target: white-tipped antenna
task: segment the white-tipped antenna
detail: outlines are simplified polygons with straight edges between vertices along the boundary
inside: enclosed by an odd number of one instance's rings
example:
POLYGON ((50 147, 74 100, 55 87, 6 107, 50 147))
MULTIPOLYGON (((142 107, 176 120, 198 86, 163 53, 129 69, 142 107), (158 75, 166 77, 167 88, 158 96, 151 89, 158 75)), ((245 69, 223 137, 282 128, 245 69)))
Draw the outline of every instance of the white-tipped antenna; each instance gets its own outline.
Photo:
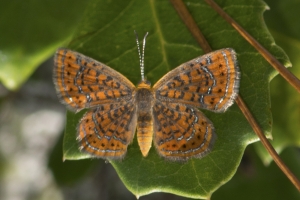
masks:
POLYGON ((140 63, 141 77, 142 81, 144 81, 145 80, 144 75, 144 55, 146 42, 146 38, 148 34, 148 32, 146 33, 144 37, 143 42, 142 54, 141 54, 139 42, 138 37, 138 35, 136 31, 134 31, 134 32, 136 36, 136 41, 138 49, 138 51, 140 63))

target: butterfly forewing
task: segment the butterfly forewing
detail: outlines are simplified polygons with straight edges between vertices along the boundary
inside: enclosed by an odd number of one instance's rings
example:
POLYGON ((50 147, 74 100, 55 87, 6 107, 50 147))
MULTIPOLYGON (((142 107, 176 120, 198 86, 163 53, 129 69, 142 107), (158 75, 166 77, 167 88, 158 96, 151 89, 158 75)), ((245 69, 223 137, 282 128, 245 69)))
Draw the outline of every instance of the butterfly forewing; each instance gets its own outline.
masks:
POLYGON ((191 106, 181 104, 166 102, 161 102, 157 101, 153 108, 154 123, 155 135, 154 142, 157 149, 160 155, 168 159, 175 160, 185 160, 191 157, 201 157, 208 153, 212 147, 216 136, 214 133, 214 128, 212 124, 198 109, 191 106))
POLYGON ((105 65, 97 61, 82 54, 66 49, 58 49, 55 56, 54 81, 58 96, 63 103, 68 106, 69 109, 78 111, 84 108, 94 107, 100 104, 114 102, 115 99, 127 101, 132 98, 132 92, 134 91, 135 87, 128 79, 116 71, 105 65))
POLYGON ((132 141, 135 132, 137 119, 136 118, 136 107, 132 101, 113 104, 108 104, 102 105, 86 113, 79 123, 78 132, 79 134, 78 139, 80 143, 80 148, 85 151, 97 157, 101 157, 107 159, 119 159, 124 157, 127 151, 127 147, 132 141))
POLYGON ((156 91, 156 98, 162 101, 175 101, 179 103, 187 104, 217 112, 225 111, 233 102, 238 92, 239 82, 239 70, 234 50, 228 48, 216 51, 197 58, 183 64, 168 73, 153 86, 156 91))

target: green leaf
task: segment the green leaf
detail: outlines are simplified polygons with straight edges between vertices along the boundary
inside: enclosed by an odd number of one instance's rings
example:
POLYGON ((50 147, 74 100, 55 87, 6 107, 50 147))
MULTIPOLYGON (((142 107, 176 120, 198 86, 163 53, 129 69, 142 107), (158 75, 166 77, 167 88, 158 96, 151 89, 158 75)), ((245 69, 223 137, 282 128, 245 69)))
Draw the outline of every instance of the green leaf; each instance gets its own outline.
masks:
MULTIPOLYGON (((141 1, 135 0, 118 2, 94 0, 89 4, 77 31, 68 47, 104 63, 120 72, 136 84, 140 78, 138 54, 133 29, 141 35, 149 31, 146 48, 145 63, 146 78, 153 84, 170 70, 187 61, 204 54, 169 2, 156 0, 141 1)), ((233 105, 227 112, 218 114, 207 111, 203 111, 208 118, 213 122, 218 137, 212 152, 202 159, 192 159, 187 162, 182 163, 166 161, 158 155, 153 147, 147 157, 143 158, 136 140, 128 148, 128 152, 124 160, 111 162, 113 166, 128 189, 138 197, 154 192, 168 192, 183 196, 194 198, 209 198, 213 192, 229 180, 235 173, 247 145, 259 140, 237 106, 233 105)), ((194 18, 213 49, 228 47, 234 48, 237 52, 240 65, 241 77, 240 94, 265 133, 270 138, 272 121, 270 109, 270 102, 269 81, 277 73, 252 46, 247 43, 237 32, 203 1, 192 0, 185 2, 194 18)), ((232 0, 224 1, 220 0, 216 2, 265 47, 283 63, 289 65, 288 58, 280 48, 276 46, 263 21, 262 13, 266 9, 266 5, 258 0, 232 0)), ((79 159, 86 158, 86 154, 81 154, 76 146, 76 125, 83 113, 73 114, 68 111, 64 145, 64 159, 79 159)))
POLYGON ((0 0, 0 11, 1 15, 0 22, 1 31, 0 40, 0 80, 8 89, 15 90, 22 85, 38 66, 53 54, 56 49, 68 40, 69 40, 81 16, 81 12, 77 12, 85 7, 88 1, 76 1, 68 0, 58 1, 60 0, 46 1, 35 0, 27 1, 12 1, 0 0))
MULTIPOLYGON (((299 132, 300 128, 300 97, 298 92, 293 88, 280 76, 278 76, 271 81, 271 89, 272 111, 274 119, 273 132, 272 130, 273 138, 272 144, 279 153, 288 146, 300 146, 300 136, 299 132)), ((300 39, 299 35, 300 29, 300 24, 295 20, 295 16, 299 15, 298 7, 300 6, 300 2, 295 0, 289 0, 285 1, 268 1, 272 12, 266 12, 266 21, 270 29, 272 34, 276 40, 276 43, 280 45, 287 53, 292 61, 293 67, 289 69, 296 77, 300 77, 300 60, 299 56, 300 48, 300 39)), ((254 145, 265 164, 269 164, 272 160, 271 157, 260 143, 254 145)))

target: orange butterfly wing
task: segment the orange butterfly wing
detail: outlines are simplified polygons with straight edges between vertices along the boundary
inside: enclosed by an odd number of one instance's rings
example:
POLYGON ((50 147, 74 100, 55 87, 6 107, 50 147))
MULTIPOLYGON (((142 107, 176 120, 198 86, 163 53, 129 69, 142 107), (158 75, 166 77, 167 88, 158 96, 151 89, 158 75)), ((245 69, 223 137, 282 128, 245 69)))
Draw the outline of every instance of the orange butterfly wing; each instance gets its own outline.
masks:
POLYGON ((215 51, 192 60, 181 65, 168 73, 157 82, 153 87, 156 101, 153 108, 155 136, 154 143, 160 155, 168 159, 175 160, 185 160, 191 157, 202 157, 210 151, 216 138, 214 128, 212 122, 201 112, 196 108, 201 108, 216 112, 221 112, 226 110, 233 102, 237 95, 239 86, 239 70, 234 50, 228 48, 215 51))
POLYGON ((156 99, 163 101, 170 101, 175 100, 179 103, 192 105, 204 109, 216 112, 223 112, 231 105, 232 105, 238 93, 240 75, 235 52, 233 49, 228 48, 215 51, 192 60, 181 65, 168 73, 156 83, 153 87, 156 91, 156 99))
POLYGON ((154 106, 153 110, 154 112, 154 128, 155 132, 154 141, 156 148, 160 155, 168 159, 175 160, 186 160, 192 157, 200 158, 207 154, 211 149, 213 145, 216 138, 213 125, 209 119, 202 113, 198 109, 191 106, 181 104, 173 103, 157 102, 154 106))
POLYGON ((62 103, 66 105, 71 110, 78 111, 84 108, 88 108, 97 106, 101 104, 110 103, 114 103, 118 98, 118 101, 126 101, 131 99, 135 91, 135 87, 128 79, 118 72, 105 65, 102 63, 77 52, 61 48, 63 49, 58 49, 55 55, 54 82, 58 96, 62 103))
POLYGON ((135 86, 125 77, 116 71, 105 65, 97 61, 82 54, 66 49, 58 49, 55 56, 54 81, 59 99, 71 110, 76 111, 86 108, 92 108, 92 110, 88 111, 81 120, 78 127, 78 138, 80 145, 80 149, 97 157, 101 157, 107 159, 119 159, 124 157, 127 151, 127 147, 132 141, 136 127, 136 115, 135 98, 133 98, 136 92, 135 86))
POLYGON ((136 127, 136 121, 137 123, 136 114, 136 108, 133 101, 116 104, 110 104, 102 105, 86 113, 79 123, 78 131, 79 133, 78 139, 80 143, 80 149, 97 157, 101 157, 107 159, 119 159, 124 157, 127 151, 127 146, 132 142, 136 127))

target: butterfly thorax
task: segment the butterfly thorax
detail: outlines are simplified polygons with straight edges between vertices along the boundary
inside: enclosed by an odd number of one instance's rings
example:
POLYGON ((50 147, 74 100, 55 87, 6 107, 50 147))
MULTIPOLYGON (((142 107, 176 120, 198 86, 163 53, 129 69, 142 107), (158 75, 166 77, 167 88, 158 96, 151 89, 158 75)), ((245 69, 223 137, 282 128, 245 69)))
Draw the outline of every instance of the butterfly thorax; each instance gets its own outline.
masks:
POLYGON ((154 94, 151 88, 150 89, 151 85, 150 82, 146 81, 141 81, 138 85, 136 94, 137 110, 137 137, 140 148, 142 153, 144 157, 147 156, 152 144, 153 132, 153 117, 152 110, 154 102, 154 94))

